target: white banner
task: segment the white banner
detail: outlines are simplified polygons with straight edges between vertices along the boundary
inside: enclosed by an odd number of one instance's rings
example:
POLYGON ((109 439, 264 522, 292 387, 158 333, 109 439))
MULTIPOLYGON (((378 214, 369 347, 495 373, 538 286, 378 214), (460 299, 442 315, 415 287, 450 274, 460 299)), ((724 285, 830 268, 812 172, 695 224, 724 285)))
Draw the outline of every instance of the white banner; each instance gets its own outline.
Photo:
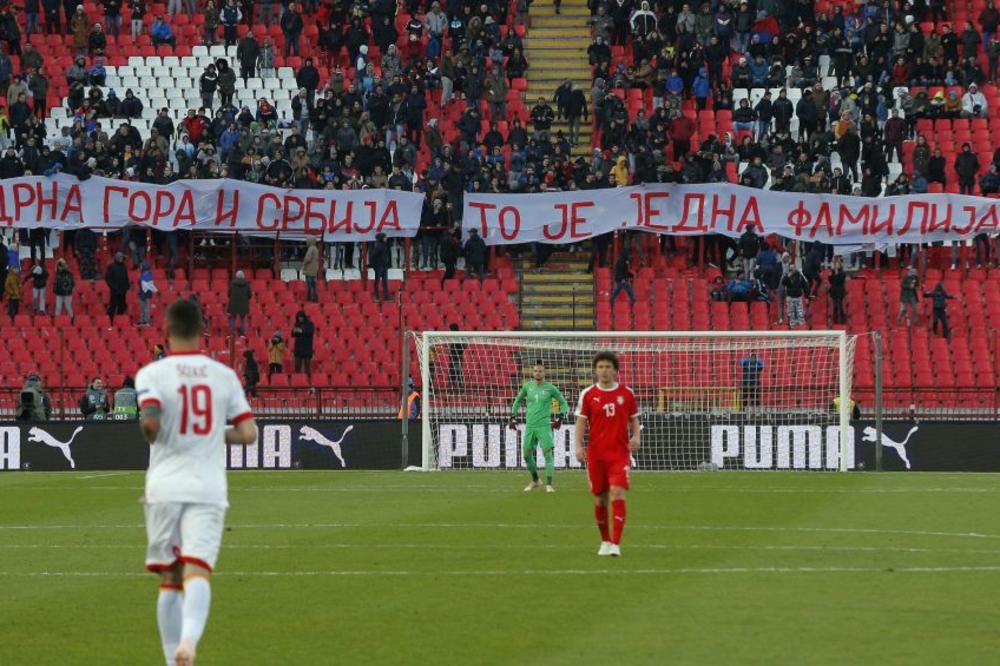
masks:
POLYGON ((0 225, 14 228, 93 229, 114 229, 133 224, 169 231, 180 229, 261 234, 297 237, 310 236, 330 242, 373 240, 380 231, 390 237, 414 236, 419 227, 423 198, 422 194, 380 189, 356 190, 289 190, 232 180, 182 180, 163 186, 94 177, 82 182, 69 175, 58 175, 52 178, 26 177, 0 181, 0 225))
POLYGON ((697 185, 651 184, 610 189, 514 195, 467 194, 464 201, 463 227, 477 228, 487 244, 496 245, 536 242, 559 244, 577 242, 615 230, 633 230, 664 234, 691 236, 715 233, 733 237, 741 235, 751 223, 761 233, 837 245, 873 245, 881 248, 890 244, 972 239, 976 234, 1000 232, 1000 200, 947 194, 915 195, 878 198, 775 192, 727 184, 697 185))

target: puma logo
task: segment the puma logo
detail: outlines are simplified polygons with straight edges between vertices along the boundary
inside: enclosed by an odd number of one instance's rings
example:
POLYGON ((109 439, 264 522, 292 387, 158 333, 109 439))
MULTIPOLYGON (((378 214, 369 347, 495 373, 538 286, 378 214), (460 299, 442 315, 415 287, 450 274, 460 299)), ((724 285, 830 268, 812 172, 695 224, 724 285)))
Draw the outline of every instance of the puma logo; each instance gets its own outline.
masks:
POLYGON ((322 446, 330 448, 341 463, 342 467, 346 468, 346 463, 342 455, 341 444, 349 433, 353 430, 353 425, 349 425, 344 431, 339 439, 335 442, 330 440, 317 430, 308 426, 301 426, 299 433, 301 440, 312 442, 322 446))
MULTIPOLYGON (((881 442, 882 446, 894 449, 904 463, 906 469, 911 469, 911 465, 906 453, 906 446, 911 437, 919 430, 919 426, 913 426, 909 431, 902 442, 897 442, 890 438, 883 432, 881 438, 881 442)), ((866 442, 875 443, 877 431, 873 426, 864 427, 862 441, 866 442)))
POLYGON ((36 427, 32 427, 28 432, 28 436, 27 441, 36 443, 40 443, 60 450, 69 463, 71 469, 75 469, 75 462, 72 457, 70 448, 77 435, 83 430, 83 426, 77 426, 68 442, 60 442, 43 429, 36 427))

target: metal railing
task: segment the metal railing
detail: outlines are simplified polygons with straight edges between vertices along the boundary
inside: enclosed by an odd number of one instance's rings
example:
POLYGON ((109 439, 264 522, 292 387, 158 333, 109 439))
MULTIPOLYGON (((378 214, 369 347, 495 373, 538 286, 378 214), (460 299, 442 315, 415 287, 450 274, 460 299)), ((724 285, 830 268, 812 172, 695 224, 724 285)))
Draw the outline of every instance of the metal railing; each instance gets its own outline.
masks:
MULTIPOLYGON (((401 404, 400 387, 364 387, 334 386, 305 388, 301 387, 269 387, 257 387, 256 395, 249 398, 256 418, 309 419, 393 419, 398 417, 401 404)), ((86 387, 67 387, 63 388, 44 388, 52 405, 51 420, 68 421, 85 420, 79 408, 79 401, 86 391, 86 387)), ((16 420, 19 414, 20 388, 6 387, 0 389, 0 420, 16 420)))

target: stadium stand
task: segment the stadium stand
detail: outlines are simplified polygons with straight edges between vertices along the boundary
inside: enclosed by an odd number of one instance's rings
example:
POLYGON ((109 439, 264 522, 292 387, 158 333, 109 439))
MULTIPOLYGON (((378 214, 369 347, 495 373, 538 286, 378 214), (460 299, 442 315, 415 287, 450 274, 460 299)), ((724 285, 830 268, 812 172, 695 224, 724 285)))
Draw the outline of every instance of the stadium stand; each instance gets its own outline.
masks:
MULTIPOLYGON (((991 2, 512 2, 233 3, 221 9, 199 2, 64 3, 74 18, 45 12, 33 22, 22 7, 0 14, 0 81, 8 86, 0 177, 60 172, 167 183, 179 177, 226 177, 297 188, 401 187, 427 193, 422 235, 411 246, 415 268, 422 253, 430 272, 406 268, 404 295, 395 303, 374 303, 367 283, 330 269, 320 302, 304 305, 320 331, 312 377, 278 372, 263 385, 280 390, 345 384, 398 387, 402 329, 443 328, 452 323, 484 330, 518 328, 519 271, 527 267, 517 251, 492 257, 485 281, 441 279, 437 242, 450 234, 459 217, 463 191, 532 192, 626 182, 739 182, 750 187, 867 196, 963 190, 994 197, 1000 191, 1000 150, 992 151, 1000 128, 997 15, 991 2), (586 92, 592 153, 569 142, 573 86, 586 92), (588 81, 559 40, 576 49, 580 29, 591 31, 588 81), (545 126, 550 95, 556 118, 545 126)), ((881 329, 887 358, 886 386, 921 391, 893 394, 901 406, 918 396, 936 405, 954 404, 958 389, 996 385, 997 290, 989 280, 994 238, 974 246, 870 251, 849 257, 845 324, 836 324, 828 301, 830 250, 824 250, 819 273, 822 289, 808 306, 807 327, 847 327, 852 333, 881 329), (927 291, 942 280, 948 293, 951 339, 947 344, 927 331, 931 299, 922 299, 920 326, 897 324, 901 277, 912 259, 927 291)), ((305 297, 296 271, 302 248, 277 245, 263 268, 234 261, 228 268, 200 268, 202 240, 184 236, 178 253, 151 251, 160 299, 197 294, 212 324, 207 346, 235 363, 246 347, 263 362, 270 333, 288 326, 305 297), (244 266, 252 277, 253 308, 246 340, 230 340, 225 310, 230 273, 244 266)), ((716 278, 729 279, 736 267, 708 268, 701 241, 638 242, 637 302, 608 304, 613 263, 598 262, 594 278, 594 325, 599 329, 766 329, 781 325, 777 294, 751 303, 712 301, 716 278)), ((134 328, 105 314, 106 288, 99 282, 77 279, 74 320, 31 313, 30 288, 7 336, 10 356, 0 365, 3 386, 14 387, 32 370, 42 373, 48 386, 82 387, 93 374, 107 375, 110 385, 146 360, 158 338, 159 308, 151 328, 134 328)), ((60 245, 53 233, 44 265, 50 274, 61 255, 79 279, 79 249, 66 237, 60 245)), ((5 236, 27 277, 38 238, 5 236)), ((99 276, 120 246, 114 234, 98 250, 99 276)), ((872 385, 871 362, 858 362, 856 382, 862 393, 872 385)), ((766 240, 802 264, 808 248, 766 240)), ((353 247, 331 248, 354 278, 353 247)), ((400 292, 403 273, 393 272, 392 294, 400 292)), ((858 349, 860 361, 871 360, 869 341, 858 349)), ((632 238, 617 239, 611 262, 632 238)), ((128 312, 136 313, 135 289, 128 296, 128 312)), ((151 235, 149 248, 161 248, 162 238, 151 235)))

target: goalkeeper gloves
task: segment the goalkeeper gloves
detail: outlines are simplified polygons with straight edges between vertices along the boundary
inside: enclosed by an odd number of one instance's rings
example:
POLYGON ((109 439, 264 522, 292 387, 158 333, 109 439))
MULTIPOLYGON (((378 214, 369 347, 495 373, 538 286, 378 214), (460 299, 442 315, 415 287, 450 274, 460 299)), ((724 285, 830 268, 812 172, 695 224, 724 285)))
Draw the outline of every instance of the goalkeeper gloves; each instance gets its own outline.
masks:
POLYGON ((508 428, 512 430, 516 430, 517 428, 517 422, 515 417, 511 417, 509 421, 508 422, 508 428))
POLYGON ((552 428, 556 430, 560 429, 562 425, 563 421, 563 414, 555 414, 552 419, 552 428))

